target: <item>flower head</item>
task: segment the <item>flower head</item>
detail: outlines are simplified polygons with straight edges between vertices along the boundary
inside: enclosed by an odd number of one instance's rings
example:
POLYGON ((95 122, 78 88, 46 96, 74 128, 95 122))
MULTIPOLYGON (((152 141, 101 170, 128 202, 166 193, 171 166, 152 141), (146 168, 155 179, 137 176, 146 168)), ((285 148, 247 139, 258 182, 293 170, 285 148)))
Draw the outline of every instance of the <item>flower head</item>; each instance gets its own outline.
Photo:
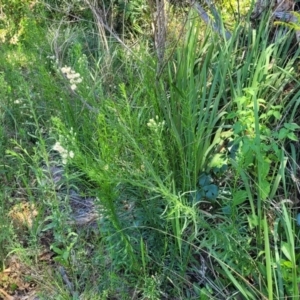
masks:
POLYGON ((82 82, 82 79, 79 73, 77 73, 70 67, 69 67, 66 66, 61 68, 61 72, 66 76, 70 83, 71 84, 70 87, 73 91, 76 90, 78 84, 82 82))
POLYGON ((54 146, 51 148, 54 150, 58 152, 59 152, 60 155, 62 159, 62 163, 65 164, 66 164, 68 159, 70 158, 74 158, 74 153, 73 151, 69 151, 63 147, 60 143, 61 142, 56 142, 54 146))
POLYGON ((160 132, 162 131, 165 124, 165 121, 164 120, 160 122, 159 121, 159 117, 156 115, 154 119, 152 118, 148 121, 147 126, 156 133, 160 132))

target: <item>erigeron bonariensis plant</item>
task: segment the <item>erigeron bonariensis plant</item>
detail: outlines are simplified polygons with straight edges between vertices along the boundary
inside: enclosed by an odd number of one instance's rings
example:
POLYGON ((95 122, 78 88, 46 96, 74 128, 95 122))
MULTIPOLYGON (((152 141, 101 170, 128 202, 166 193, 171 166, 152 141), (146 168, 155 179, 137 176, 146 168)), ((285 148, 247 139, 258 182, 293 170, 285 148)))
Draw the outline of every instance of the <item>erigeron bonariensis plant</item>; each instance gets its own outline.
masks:
POLYGON ((69 67, 66 66, 61 68, 61 71, 66 77, 69 81, 70 83, 70 87, 73 91, 77 89, 77 84, 81 83, 82 81, 82 79, 79 73, 77 73, 70 67, 69 67))
POLYGON ((74 153, 73 151, 69 151, 63 147, 60 143, 61 142, 56 142, 52 149, 58 152, 60 155, 62 159, 62 163, 65 164, 67 164, 67 160, 74 157, 74 153))

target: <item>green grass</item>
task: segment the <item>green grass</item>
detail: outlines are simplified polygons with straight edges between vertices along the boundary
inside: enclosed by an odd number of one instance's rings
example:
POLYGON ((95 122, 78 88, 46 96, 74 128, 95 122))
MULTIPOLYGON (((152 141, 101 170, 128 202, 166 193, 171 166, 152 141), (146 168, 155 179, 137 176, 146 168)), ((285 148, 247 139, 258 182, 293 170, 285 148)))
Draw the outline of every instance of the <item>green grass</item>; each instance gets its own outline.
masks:
MULTIPOLYGON (((237 24, 230 40, 226 41, 204 26, 192 9, 186 16, 182 40, 167 50, 163 69, 157 70, 157 58, 147 38, 149 33, 133 35, 122 43, 99 33, 95 20, 74 24, 63 15, 45 11, 39 6, 37 22, 31 22, 35 38, 25 30, 16 46, 5 42, 0 57, 5 63, 0 68, 0 113, 1 118, 0 147, 1 184, 0 217, 0 261, 3 270, 9 267, 13 257, 28 271, 22 278, 36 284, 35 290, 44 299, 193 299, 283 299, 287 297, 299 298, 299 254, 299 228, 296 221, 298 158, 298 117, 299 79, 296 61, 299 51, 288 58, 290 35, 283 35, 278 43, 270 44, 266 18, 256 30, 237 24), (76 208, 86 211, 91 199, 96 217, 83 225, 73 221, 76 208), (31 207, 29 212, 12 213, 17 206, 26 203, 31 207), (124 44, 138 44, 129 51, 124 44), (51 253, 45 262, 40 258, 51 253)), ((0 289, 13 293, 13 286, 0 281, 0 289)), ((85 8, 81 14, 90 19, 93 12, 85 8)))

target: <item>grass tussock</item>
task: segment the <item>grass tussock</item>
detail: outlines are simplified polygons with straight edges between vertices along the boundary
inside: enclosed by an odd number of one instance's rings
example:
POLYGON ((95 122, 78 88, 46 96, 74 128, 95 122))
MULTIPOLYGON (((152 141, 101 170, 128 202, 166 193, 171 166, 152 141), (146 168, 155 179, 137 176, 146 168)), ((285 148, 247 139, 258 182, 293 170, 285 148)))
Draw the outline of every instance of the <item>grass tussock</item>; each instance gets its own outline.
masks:
MULTIPOLYGON (((274 42, 267 14, 255 29, 247 25, 248 16, 233 25, 230 40, 218 35, 200 21, 198 12, 189 7, 176 8, 165 2, 164 13, 165 23, 154 18, 156 6, 150 3, 144 7, 138 0, 125 14, 113 0, 108 14, 90 2, 68 4, 51 1, 34 5, 28 0, 28 6, 19 4, 20 27, 2 32, 0 60, 4 62, 0 67, 0 174, 1 178, 0 201, 0 298, 9 299, 31 295, 44 299, 282 299, 289 297, 299 299, 299 217, 297 213, 299 180, 298 146, 299 124, 299 99, 298 48, 291 53, 294 33, 279 29, 274 42), (123 28, 103 17, 124 16, 123 28), (166 31, 156 31, 163 23, 166 31)), ((12 12, 4 6, 5 23, 12 12)), ((223 17, 228 22, 230 15, 223 17)))

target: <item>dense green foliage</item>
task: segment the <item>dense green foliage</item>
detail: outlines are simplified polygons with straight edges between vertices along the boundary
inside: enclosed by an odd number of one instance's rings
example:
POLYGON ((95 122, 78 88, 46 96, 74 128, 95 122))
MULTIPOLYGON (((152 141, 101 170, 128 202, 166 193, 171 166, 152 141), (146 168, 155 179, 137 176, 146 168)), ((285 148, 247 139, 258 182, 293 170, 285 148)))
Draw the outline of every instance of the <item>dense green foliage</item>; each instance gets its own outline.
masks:
POLYGON ((225 2, 222 9, 225 25, 230 19, 232 36, 228 41, 215 33, 199 19, 199 15, 192 8, 165 6, 169 18, 163 59, 156 53, 153 28, 155 6, 152 1, 132 1, 128 7, 125 1, 103 1, 103 6, 95 7, 88 1, 49 1, 44 2, 4 0, 1 4, 0 33, 0 122, 0 173, 2 185, 0 191, 0 259, 3 271, 17 260, 22 276, 15 282, 0 280, 0 298, 4 290, 9 294, 25 293, 19 281, 35 283, 35 292, 42 299, 270 299, 299 298, 299 216, 296 209, 299 183, 298 148, 299 96, 298 47, 294 47, 293 31, 278 30, 276 40, 271 40, 273 34, 267 14, 256 30, 249 25, 245 9, 239 13, 236 7, 225 2), (100 22, 100 9, 107 10, 106 18, 100 22), (42 258, 45 252, 49 253, 48 266, 42 258), (236 8, 237 19, 227 12, 236 8), (79 207, 80 217, 75 211, 79 207))

